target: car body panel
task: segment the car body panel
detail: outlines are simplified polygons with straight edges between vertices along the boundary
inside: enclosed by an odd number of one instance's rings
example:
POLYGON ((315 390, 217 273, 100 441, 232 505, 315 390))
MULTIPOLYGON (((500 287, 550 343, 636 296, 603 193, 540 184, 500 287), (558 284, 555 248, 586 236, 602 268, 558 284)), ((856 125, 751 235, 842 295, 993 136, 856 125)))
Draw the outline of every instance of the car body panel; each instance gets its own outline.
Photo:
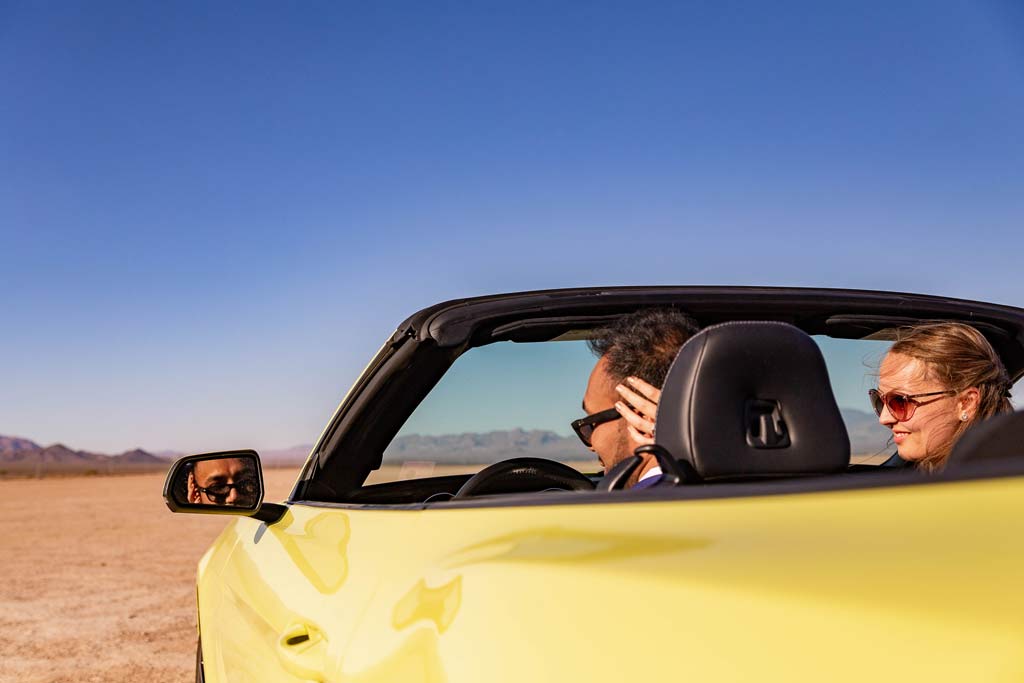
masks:
POLYGON ((268 526, 246 518, 232 522, 204 561, 199 578, 200 612, 207 681, 457 681, 674 680, 680 677, 724 681, 815 679, 1020 680, 1024 675, 1024 476, 929 484, 720 499, 436 509, 384 509, 292 504, 284 520, 268 526), (325 639, 298 656, 283 655, 279 639, 298 623, 318 628, 325 639))

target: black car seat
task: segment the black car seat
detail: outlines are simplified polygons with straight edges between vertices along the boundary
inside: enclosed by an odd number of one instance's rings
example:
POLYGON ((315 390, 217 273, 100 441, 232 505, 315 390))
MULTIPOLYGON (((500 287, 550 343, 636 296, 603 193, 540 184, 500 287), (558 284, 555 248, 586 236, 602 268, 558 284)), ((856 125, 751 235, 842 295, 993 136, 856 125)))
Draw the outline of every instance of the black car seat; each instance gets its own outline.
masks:
POLYGON ((816 343, 799 328, 780 322, 737 321, 708 327, 684 343, 666 377, 656 419, 655 443, 681 464, 684 480, 710 482, 777 477, 821 475, 844 471, 849 463, 850 449, 849 437, 835 400, 824 360, 816 343))
POLYGON ((984 421, 965 432, 954 447, 947 464, 948 468, 975 462, 998 460, 1015 457, 1024 458, 1024 413, 1014 412, 995 416, 984 421))

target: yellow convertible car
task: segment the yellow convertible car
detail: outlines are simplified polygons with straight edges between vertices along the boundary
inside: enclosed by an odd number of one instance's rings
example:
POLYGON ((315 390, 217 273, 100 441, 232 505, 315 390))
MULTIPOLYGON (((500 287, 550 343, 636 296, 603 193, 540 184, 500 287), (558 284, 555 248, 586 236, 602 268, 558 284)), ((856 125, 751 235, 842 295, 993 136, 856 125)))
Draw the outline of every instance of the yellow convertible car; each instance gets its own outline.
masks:
POLYGON ((732 287, 632 287, 539 291, 451 301, 422 310, 398 326, 343 400, 310 454, 287 501, 264 502, 263 472, 255 451, 237 451, 182 457, 168 474, 164 497, 173 512, 236 515, 199 563, 197 681, 461 682, 612 681, 1024 681, 1024 444, 1016 414, 957 452, 940 475, 881 466, 895 450, 867 401, 879 360, 899 327, 923 320, 952 320, 971 324, 992 343, 1014 382, 1024 375, 1024 309, 922 295, 847 290, 732 287), (657 410, 656 452, 667 484, 645 489, 623 487, 624 471, 601 472, 580 407, 595 360, 587 340, 626 314, 658 306, 684 312, 700 325, 705 351, 676 357, 657 410))

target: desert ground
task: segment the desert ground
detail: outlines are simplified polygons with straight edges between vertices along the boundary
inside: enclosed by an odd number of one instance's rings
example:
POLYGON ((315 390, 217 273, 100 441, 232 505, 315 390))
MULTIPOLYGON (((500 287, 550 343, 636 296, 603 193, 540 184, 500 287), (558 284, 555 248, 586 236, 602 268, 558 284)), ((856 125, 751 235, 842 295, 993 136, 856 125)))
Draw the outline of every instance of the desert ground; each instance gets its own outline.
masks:
MULTIPOLYGON (((0 682, 32 683, 132 681, 180 683, 194 680, 195 628, 194 576, 198 559, 227 522, 226 517, 169 513, 162 500, 163 473, 157 474, 0 480, 0 515, 6 528, 0 539, 0 682)), ((285 499, 297 475, 297 468, 267 470, 268 501, 285 499)))

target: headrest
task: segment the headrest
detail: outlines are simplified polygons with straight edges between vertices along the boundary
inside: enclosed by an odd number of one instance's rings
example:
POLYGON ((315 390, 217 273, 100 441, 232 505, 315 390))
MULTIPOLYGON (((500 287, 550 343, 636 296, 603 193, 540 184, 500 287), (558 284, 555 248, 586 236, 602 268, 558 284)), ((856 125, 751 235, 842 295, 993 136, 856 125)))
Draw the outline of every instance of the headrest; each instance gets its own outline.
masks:
POLYGON ((823 358, 817 344, 804 332, 786 323, 742 321, 706 327, 683 345, 668 372, 656 418, 655 440, 676 459, 689 464, 703 480, 714 480, 822 474, 843 471, 848 466, 850 451, 849 438, 833 394, 823 358))
POLYGON ((948 466, 953 466, 969 462, 1000 459, 1010 457, 1024 457, 1024 413, 1014 412, 991 417, 966 431, 956 444, 949 459, 948 466))

